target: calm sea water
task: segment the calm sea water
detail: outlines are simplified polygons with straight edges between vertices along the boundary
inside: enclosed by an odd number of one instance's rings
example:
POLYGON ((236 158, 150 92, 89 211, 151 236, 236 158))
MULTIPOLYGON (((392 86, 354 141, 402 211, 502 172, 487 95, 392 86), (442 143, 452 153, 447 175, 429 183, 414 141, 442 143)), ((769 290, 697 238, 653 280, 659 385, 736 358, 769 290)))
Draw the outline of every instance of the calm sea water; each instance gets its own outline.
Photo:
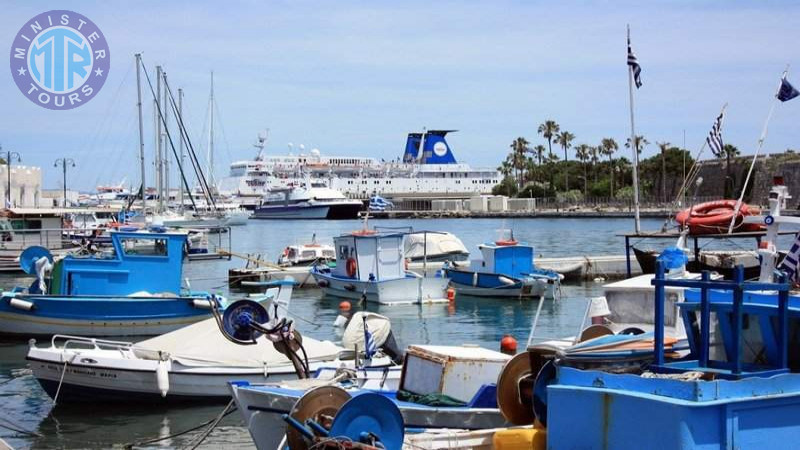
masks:
MULTIPOLYGON (((25 356, 28 344, 21 342, 0 342, 0 436, 16 448, 108 448, 170 435, 189 429, 218 415, 224 406, 155 407, 148 405, 59 405, 55 407, 26 369, 25 356)), ((393 330, 400 344, 431 344, 458 345, 470 343, 496 349, 502 336, 510 332, 524 345, 537 304, 530 301, 482 299, 459 297, 454 305, 383 307, 370 304, 368 308, 391 318, 393 330)), ((535 244, 537 257, 551 257, 624 253, 624 240, 617 234, 632 231, 632 219, 519 219, 513 220, 477 219, 375 220, 372 225, 391 227, 412 226, 417 230, 447 230, 460 237, 471 252, 478 243, 494 239, 498 228, 514 227, 515 238, 535 244)), ((315 233, 318 241, 331 241, 333 236, 362 227, 358 221, 251 221, 247 226, 234 228, 231 235, 233 252, 258 254, 274 259, 287 244, 307 242, 315 233)), ((589 282, 564 286, 562 300, 545 304, 538 334, 554 336, 575 333, 581 320, 587 297, 601 293, 601 284, 589 282)), ((332 324, 337 315, 338 300, 323 298, 319 290, 295 290, 291 305, 292 315, 299 320, 301 333, 320 339, 337 340, 332 324)), ((229 261, 194 262, 187 265, 185 274, 194 289, 210 289, 227 295, 227 268, 243 266, 242 260, 229 261)), ((234 413, 226 418, 204 442, 202 448, 253 448, 252 442, 238 414, 234 413)), ((198 433, 189 433, 182 436, 137 448, 181 448, 192 444, 198 433)), ((643 221, 643 229, 659 229, 663 221, 650 219, 643 221)), ((0 278, 0 286, 7 288, 16 282, 11 278, 0 278)), ((751 241, 726 246, 752 248, 751 241)))

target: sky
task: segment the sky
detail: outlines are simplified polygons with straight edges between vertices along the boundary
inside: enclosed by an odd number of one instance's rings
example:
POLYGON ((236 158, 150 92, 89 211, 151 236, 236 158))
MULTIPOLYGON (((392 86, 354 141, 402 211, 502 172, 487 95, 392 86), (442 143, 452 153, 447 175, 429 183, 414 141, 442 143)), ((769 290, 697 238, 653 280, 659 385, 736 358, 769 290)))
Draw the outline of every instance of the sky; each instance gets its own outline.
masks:
MULTIPOLYGON (((626 23, 631 25, 633 47, 642 67, 643 87, 634 93, 636 130, 652 143, 665 141, 682 145, 697 153, 722 105, 729 103, 722 136, 745 154, 754 153, 782 73, 789 63, 789 80, 800 86, 800 58, 800 3, 765 1, 635 1, 466 1, 342 2, 280 1, 174 2, 0 1, 0 50, 9 51, 16 32, 36 14, 54 9, 76 10, 97 24, 110 44, 111 66, 106 83, 94 99, 74 110, 50 111, 31 102, 15 87, 9 65, 0 70, 0 146, 21 154, 23 164, 43 167, 45 188, 61 188, 61 172, 53 166, 56 158, 71 157, 77 166, 68 170, 68 186, 89 191, 99 184, 138 183, 138 139, 134 53, 141 52, 148 71, 162 64, 173 89, 184 88, 186 122, 194 144, 205 160, 210 72, 214 72, 216 102, 215 175, 224 177, 231 161, 252 158, 256 151, 252 145, 261 130, 270 129, 266 153, 277 155, 289 153, 288 143, 329 154, 394 159, 402 154, 406 133, 426 128, 460 130, 447 138, 458 160, 478 167, 497 167, 515 138, 522 135, 534 144, 545 143, 536 131, 539 123, 551 118, 576 136, 574 144, 596 145, 605 136, 622 143, 631 135, 626 57, 626 23)), ((800 99, 776 106, 764 147, 771 154, 800 146, 800 99)), ((149 159, 154 150, 152 99, 145 98, 145 141, 149 159)), ((658 151, 653 143, 643 151, 646 157, 658 151)))

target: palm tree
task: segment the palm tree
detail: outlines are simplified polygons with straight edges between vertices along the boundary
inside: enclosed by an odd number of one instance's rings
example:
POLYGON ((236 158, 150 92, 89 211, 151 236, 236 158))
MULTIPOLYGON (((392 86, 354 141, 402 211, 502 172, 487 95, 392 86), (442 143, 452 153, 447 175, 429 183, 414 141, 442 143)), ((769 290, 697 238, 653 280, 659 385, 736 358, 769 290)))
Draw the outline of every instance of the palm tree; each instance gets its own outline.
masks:
POLYGON ((591 166, 592 170, 594 174, 594 181, 596 184, 597 180, 597 172, 598 171, 594 170, 595 166, 599 161, 598 155, 599 153, 600 148, 596 146, 591 146, 589 147, 591 166))
MULTIPOLYGON (((565 162, 568 162, 568 149, 571 145, 572 139, 574 141, 575 135, 570 132, 565 130, 561 132, 555 136, 555 142, 560 145, 561 145, 564 151, 565 158, 565 162)), ((568 164, 564 164, 565 186, 565 192, 569 191, 568 176, 569 169, 568 164)))
POLYGON ((671 143, 667 142, 657 142, 656 144, 660 150, 662 171, 661 176, 661 192, 662 202, 666 203, 666 170, 665 155, 666 151, 671 147, 671 143))
POLYGON ((614 195, 614 170, 613 155, 619 148, 617 142, 612 138, 603 138, 600 145, 598 150, 600 154, 605 155, 609 157, 610 169, 610 192, 612 199, 614 195))
POLYGON ((508 158, 507 159, 503 161, 499 167, 496 169, 505 177, 503 178, 510 176, 513 170, 512 165, 508 158))
POLYGON ((581 161, 583 167, 584 177, 584 201, 586 200, 588 189, 587 187, 588 183, 587 162, 590 158, 591 147, 586 144, 581 144, 575 147, 577 160, 581 161))
MULTIPOLYGON (((637 155, 642 153, 642 151, 648 144, 649 146, 649 142, 643 135, 638 135, 635 137, 636 141, 636 145, 637 155)), ((625 146, 627 148, 631 148, 631 139, 627 138, 625 146)))
POLYGON ((549 155, 552 155, 552 140, 556 134, 560 131, 560 127, 555 121, 551 120, 547 120, 538 126, 538 133, 542 135, 548 142, 549 155))
POLYGON ((529 142, 523 137, 518 137, 510 146, 512 149, 512 162, 514 170, 515 170, 518 187, 522 186, 521 175, 525 168, 526 160, 526 155, 529 151, 529 142))
POLYGON ((729 144, 725 144, 722 149, 722 150, 718 156, 720 158, 724 157, 726 160, 726 172, 724 197, 729 198, 733 196, 733 180, 731 176, 731 159, 740 155, 740 151, 736 146, 729 144))
POLYGON ((540 144, 538 144, 531 150, 533 154, 537 157, 538 161, 538 165, 542 166, 542 162, 544 151, 546 150, 544 146, 540 144))

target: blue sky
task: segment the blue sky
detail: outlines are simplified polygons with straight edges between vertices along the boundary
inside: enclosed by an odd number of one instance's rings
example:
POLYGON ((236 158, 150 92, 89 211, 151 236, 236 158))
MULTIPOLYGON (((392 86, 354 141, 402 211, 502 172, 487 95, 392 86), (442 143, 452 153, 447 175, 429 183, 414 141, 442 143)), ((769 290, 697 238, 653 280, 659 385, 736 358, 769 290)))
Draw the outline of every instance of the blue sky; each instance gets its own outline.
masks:
MULTIPOLYGON (((631 23, 634 49, 642 65, 644 86, 636 94, 637 132, 651 140, 681 144, 686 129, 687 147, 696 152, 724 102, 730 103, 723 136, 749 155, 754 149, 785 64, 797 68, 788 77, 800 86, 800 4, 763 1, 580 2, 510 1, 482 2, 349 2, 328 2, 84 2, 2 2, 0 48, 9 51, 14 34, 32 16, 51 9, 68 9, 86 15, 103 30, 112 52, 111 73, 100 94, 85 106, 69 111, 50 111, 33 104, 15 88, 8 66, 0 71, 0 146, 22 153, 24 163, 44 167, 46 188, 60 187, 60 174, 52 163, 58 157, 71 156, 78 165, 68 173, 72 185, 88 190, 99 184, 138 180, 134 52, 141 51, 149 68, 162 63, 173 88, 185 88, 187 121, 198 147, 202 147, 211 69, 215 72, 216 95, 222 119, 217 130, 217 177, 227 172, 228 162, 254 156, 252 144, 261 129, 270 128, 269 153, 286 154, 288 142, 319 148, 325 154, 366 155, 389 159, 402 155, 405 133, 426 127, 460 129, 449 140, 459 159, 476 166, 498 166, 513 139, 522 135, 535 143, 544 142, 536 133, 537 124, 552 118, 577 136, 575 143, 595 144, 607 136, 623 142, 630 133, 625 45, 625 24, 631 23)), ((798 147, 800 99, 778 106, 764 147, 770 153, 798 147)), ((145 110, 147 152, 152 153, 152 110, 145 110)), ((652 144, 644 155, 657 151, 652 144)))

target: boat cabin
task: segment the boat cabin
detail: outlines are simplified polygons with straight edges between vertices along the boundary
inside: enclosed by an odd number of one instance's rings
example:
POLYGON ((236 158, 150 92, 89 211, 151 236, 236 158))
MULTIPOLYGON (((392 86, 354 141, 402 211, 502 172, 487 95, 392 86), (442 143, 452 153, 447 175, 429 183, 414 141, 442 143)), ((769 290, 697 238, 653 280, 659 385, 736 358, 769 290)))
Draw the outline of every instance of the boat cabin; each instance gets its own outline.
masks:
POLYGON ((404 233, 382 233, 369 231, 371 232, 356 232, 334 238, 334 245, 336 252, 336 266, 332 269, 332 273, 335 277, 356 279, 362 281, 382 281, 406 277, 404 262, 404 233))
POLYGON ((68 255, 55 263, 51 273, 50 293, 54 295, 88 295, 97 296, 128 295, 145 292, 152 295, 165 294, 172 296, 180 296, 183 258, 183 250, 187 237, 186 233, 176 233, 123 231, 111 233, 112 252, 88 256, 80 256, 68 255))
POLYGON ((483 256, 482 260, 472 261, 471 269, 477 272, 501 274, 518 278, 522 277, 533 272, 534 267, 533 263, 534 251, 533 247, 522 243, 510 243, 503 241, 480 244, 478 247, 483 256))
POLYGON ((335 252, 333 246, 313 243, 309 244, 291 245, 286 247, 279 258, 278 264, 283 266, 306 265, 317 262, 333 260, 335 257, 335 252))

